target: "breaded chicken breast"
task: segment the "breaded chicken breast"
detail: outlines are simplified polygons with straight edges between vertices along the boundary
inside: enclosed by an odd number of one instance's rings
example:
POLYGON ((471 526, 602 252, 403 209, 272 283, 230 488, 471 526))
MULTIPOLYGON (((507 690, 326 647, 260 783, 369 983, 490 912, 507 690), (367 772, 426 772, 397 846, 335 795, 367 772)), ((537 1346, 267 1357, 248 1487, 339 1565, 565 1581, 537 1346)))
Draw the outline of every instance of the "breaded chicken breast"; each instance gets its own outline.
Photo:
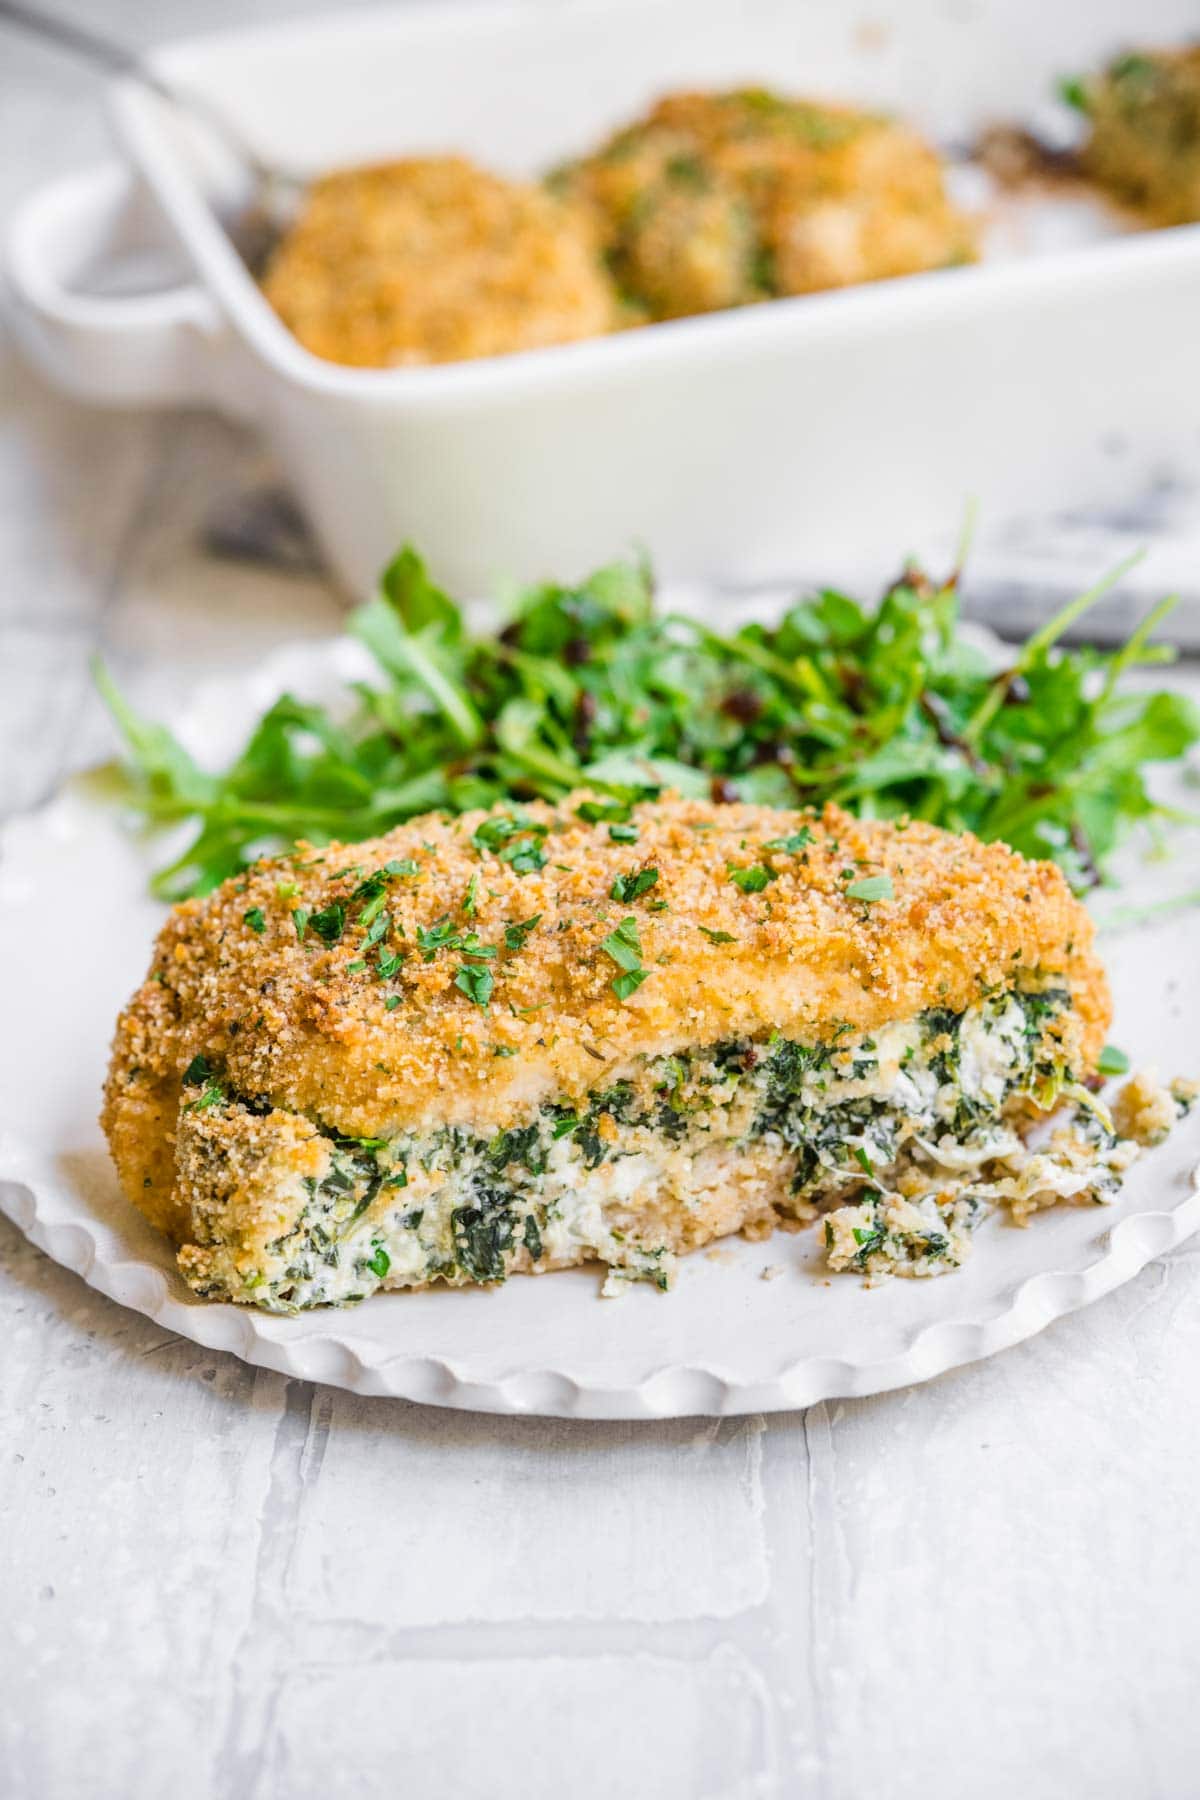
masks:
POLYGON ((676 317, 962 263, 975 257, 973 228, 948 199, 936 153, 911 129, 879 115, 754 89, 680 93, 665 96, 643 117, 616 133, 599 151, 557 172, 552 181, 555 191, 590 207, 625 300, 651 318, 676 317))
POLYGON ((419 818, 368 844, 298 849, 173 910, 159 936, 149 973, 118 1022, 102 1119, 127 1198, 178 1244, 180 1268, 197 1293, 279 1309, 358 1300, 376 1289, 481 1282, 598 1259, 623 1278, 669 1283, 674 1256, 731 1232, 757 1234, 824 1215, 833 1265, 928 1274, 958 1261, 972 1220, 998 1198, 1023 1211, 1059 1198, 1096 1198, 1115 1177, 1108 1126, 1097 1121, 1091 1141, 1023 1163, 1022 1129, 1092 1075, 1111 1011, 1089 920, 1056 867, 930 827, 669 798, 635 807, 579 794, 560 804, 419 818))
POLYGON ((563 343, 609 331, 615 323, 616 298, 586 214, 532 184, 508 181, 457 157, 430 157, 332 173, 313 184, 300 217, 275 252, 263 282, 265 296, 300 342, 316 355, 338 363, 379 367, 467 360, 563 343))

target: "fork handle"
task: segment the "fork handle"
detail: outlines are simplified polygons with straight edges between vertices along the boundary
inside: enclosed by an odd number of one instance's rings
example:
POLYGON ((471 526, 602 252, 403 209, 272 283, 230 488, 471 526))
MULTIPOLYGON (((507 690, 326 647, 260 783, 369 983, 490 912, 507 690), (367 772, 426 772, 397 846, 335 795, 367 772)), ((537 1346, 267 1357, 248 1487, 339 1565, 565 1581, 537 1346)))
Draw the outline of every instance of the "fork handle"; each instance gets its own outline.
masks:
POLYGON ((164 85, 141 56, 123 44, 62 18, 44 12, 39 8, 22 4, 20 0, 0 0, 0 22, 9 23, 31 35, 53 43, 108 71, 135 77, 168 97, 164 85))

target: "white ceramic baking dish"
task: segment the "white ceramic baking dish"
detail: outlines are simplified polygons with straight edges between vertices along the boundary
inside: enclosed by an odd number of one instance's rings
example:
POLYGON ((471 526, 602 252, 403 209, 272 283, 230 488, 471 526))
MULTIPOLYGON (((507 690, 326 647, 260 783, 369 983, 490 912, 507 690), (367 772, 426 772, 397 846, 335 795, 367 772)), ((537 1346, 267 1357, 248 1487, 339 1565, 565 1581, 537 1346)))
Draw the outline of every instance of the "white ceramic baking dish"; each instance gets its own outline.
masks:
MULTIPOLYGON (((212 215, 228 177, 154 98, 118 83, 111 110, 128 162, 56 185, 30 200, 9 231, 4 269, 15 330, 53 379, 92 400, 124 405, 202 403, 257 421, 270 438, 344 583, 361 592, 400 539, 413 539, 445 582, 476 592, 498 577, 577 571, 640 541, 667 575, 742 582, 820 571, 850 576, 946 529, 969 493, 983 497, 991 518, 1116 495, 1129 466, 1110 455, 1115 439, 1148 463, 1195 438, 1200 390, 1200 226, 1148 233, 634 331, 612 338, 465 365, 381 372, 340 369, 306 354, 272 315, 212 215), (135 295, 98 291, 88 272, 133 246, 167 241, 183 263, 182 282, 135 295)), ((513 173, 538 170, 577 150, 670 85, 756 81, 895 108, 943 143, 963 142, 987 119, 1035 116, 1062 72, 1094 66, 1129 39, 1126 0, 1058 8, 1033 0, 893 0, 862 14, 838 0, 643 0, 635 6, 403 7, 192 40, 159 54, 162 71, 219 102, 268 156, 310 171, 414 150, 459 149, 513 173)), ((1140 41, 1181 41, 1196 27, 1195 0, 1148 0, 1133 27, 1140 41)))

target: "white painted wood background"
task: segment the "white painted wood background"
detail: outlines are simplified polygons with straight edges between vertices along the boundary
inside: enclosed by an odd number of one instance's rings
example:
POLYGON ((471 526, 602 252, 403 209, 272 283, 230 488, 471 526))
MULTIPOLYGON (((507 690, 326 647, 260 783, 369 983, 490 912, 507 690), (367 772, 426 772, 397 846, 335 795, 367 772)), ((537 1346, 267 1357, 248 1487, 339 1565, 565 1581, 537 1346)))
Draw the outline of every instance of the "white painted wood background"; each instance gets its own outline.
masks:
MULTIPOLYGON (((353 1397, 255 1371, 167 1336, 60 1271, 0 1219, 0 1795, 5 1800, 257 1800, 338 1794, 468 1800, 736 1800, 1188 1800, 1200 1793, 1200 1560, 1195 1549, 1200 1438, 1200 1245, 1154 1264, 1124 1290, 1006 1355, 903 1394, 747 1422, 611 1426, 478 1418, 353 1397)), ((138 696, 166 709, 202 674, 242 664, 283 638, 330 630, 337 606, 321 582, 221 565, 197 550, 198 529, 216 494, 238 492, 265 472, 253 441, 206 417, 102 417, 50 397, 0 345, 0 810, 37 805, 71 768, 110 749, 85 662, 98 645, 138 696)), ((49 173, 95 154, 104 139, 88 81, 48 55, 0 41, 0 206, 49 173)), ((1148 533, 1196 588, 1196 469, 1163 472, 1168 504, 1061 530, 1081 560, 1049 563, 1055 583, 1094 575, 1116 542, 1148 533)), ((233 0, 112 0, 85 10, 138 40, 245 17, 233 0)), ((70 1029, 71 946, 45 945, 46 991, 70 1029)), ((273 0, 257 16, 297 9, 273 0)))

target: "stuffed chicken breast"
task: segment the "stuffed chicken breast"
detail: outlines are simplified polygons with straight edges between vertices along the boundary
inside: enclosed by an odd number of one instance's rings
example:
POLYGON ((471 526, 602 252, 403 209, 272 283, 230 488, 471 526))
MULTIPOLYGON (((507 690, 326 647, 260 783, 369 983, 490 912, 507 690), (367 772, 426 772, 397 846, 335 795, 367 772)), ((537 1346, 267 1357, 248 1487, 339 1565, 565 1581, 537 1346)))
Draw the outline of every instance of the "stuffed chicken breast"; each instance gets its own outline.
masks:
POLYGON ((178 1244, 180 1268, 197 1293, 281 1310, 361 1300, 376 1289, 481 1283, 598 1260, 622 1280, 669 1285, 676 1257, 718 1237, 822 1220, 831 1263, 874 1273, 936 1273, 960 1260, 972 1222, 995 1203, 1022 1214, 1058 1200, 1100 1199, 1116 1182, 1124 1152, 1087 1090, 1110 1014, 1089 920, 1056 868, 937 828, 670 798, 637 806, 579 794, 559 804, 415 819, 373 843, 297 849, 172 910, 145 979, 118 1023, 102 1117, 126 1195, 178 1244), (1029 1124, 1074 1098, 1085 1120, 1043 1150, 1026 1147, 1029 1124))

